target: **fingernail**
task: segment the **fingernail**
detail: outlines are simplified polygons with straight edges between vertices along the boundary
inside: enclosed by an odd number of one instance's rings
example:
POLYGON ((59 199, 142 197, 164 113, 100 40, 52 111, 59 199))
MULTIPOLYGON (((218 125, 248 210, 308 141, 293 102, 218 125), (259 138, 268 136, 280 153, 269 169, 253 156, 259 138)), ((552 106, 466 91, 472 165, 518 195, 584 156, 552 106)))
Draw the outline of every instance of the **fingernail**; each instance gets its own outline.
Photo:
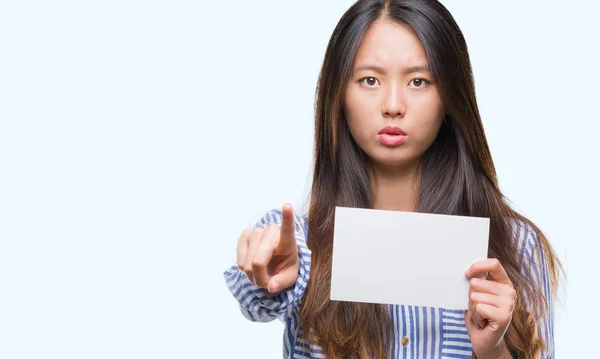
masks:
POLYGON ((269 288, 269 291, 272 293, 274 293, 278 291, 279 289, 279 285, 277 283, 273 283, 269 288))

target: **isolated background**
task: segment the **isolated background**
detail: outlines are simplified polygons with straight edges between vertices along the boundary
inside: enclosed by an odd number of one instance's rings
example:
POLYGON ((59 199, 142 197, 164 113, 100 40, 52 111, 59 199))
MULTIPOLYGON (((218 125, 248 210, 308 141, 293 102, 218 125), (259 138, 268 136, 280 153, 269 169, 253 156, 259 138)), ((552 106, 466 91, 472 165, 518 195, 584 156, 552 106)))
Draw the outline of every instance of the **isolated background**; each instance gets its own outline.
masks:
MULTIPOLYGON (((237 235, 266 212, 288 201, 302 211, 310 183, 313 127, 312 116, 315 84, 327 42, 336 23, 353 1, 342 0, 280 1, 32 1, 0 1, 0 358, 281 358, 282 323, 258 324, 245 321, 225 285, 221 272, 234 262, 237 235)), ((545 230, 570 276, 557 309, 556 336, 557 357, 583 357, 595 347, 599 319, 593 287, 598 283, 599 152, 597 145, 600 117, 597 111, 600 55, 597 38, 600 28, 596 1, 504 1, 500 3, 447 0, 446 4, 463 30, 470 49, 481 113, 504 193, 515 206, 545 230)))

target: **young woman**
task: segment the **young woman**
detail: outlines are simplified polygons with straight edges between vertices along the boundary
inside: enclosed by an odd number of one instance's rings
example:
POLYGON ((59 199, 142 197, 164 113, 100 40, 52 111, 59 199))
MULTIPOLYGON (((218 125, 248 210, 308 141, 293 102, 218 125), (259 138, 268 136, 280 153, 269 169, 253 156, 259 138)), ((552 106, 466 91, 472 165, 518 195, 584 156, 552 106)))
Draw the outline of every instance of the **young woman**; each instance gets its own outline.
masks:
POLYGON ((469 56, 463 35, 450 13, 436 0, 359 0, 343 15, 329 42, 318 83, 315 125, 315 161, 309 211, 307 216, 295 215, 290 205, 268 212, 253 229, 242 234, 237 247, 237 264, 225 272, 226 284, 239 302, 244 315, 252 321, 268 321, 279 318, 285 322, 284 358, 549 358, 553 356, 553 302, 560 264, 547 240, 533 223, 509 207, 500 191, 477 105, 469 56), (489 258, 475 262, 465 274, 470 279, 469 308, 466 312, 451 309, 329 301, 334 213, 335 206, 341 206, 484 217, 490 218, 489 258))

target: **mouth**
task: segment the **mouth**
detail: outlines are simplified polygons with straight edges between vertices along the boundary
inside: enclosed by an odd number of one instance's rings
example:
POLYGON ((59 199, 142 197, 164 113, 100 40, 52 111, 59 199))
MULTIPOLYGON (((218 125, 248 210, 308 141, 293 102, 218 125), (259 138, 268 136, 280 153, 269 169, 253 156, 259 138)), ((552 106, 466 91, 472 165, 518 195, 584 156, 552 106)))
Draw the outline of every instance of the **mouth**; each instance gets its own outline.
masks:
POLYGON ((398 127, 388 126, 378 132, 378 136, 381 143, 387 146, 392 147, 397 146, 401 144, 406 140, 407 136, 405 132, 398 127))

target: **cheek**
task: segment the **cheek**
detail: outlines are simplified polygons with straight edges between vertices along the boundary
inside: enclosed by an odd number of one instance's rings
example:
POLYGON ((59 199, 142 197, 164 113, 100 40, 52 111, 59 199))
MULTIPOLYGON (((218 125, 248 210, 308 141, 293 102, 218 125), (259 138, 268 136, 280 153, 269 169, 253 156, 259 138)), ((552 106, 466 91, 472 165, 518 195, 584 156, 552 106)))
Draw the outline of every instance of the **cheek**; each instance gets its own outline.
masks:
POLYGON ((443 122, 443 109, 439 102, 440 101, 429 101, 418 107, 414 114, 416 119, 418 119, 415 134, 422 140, 428 142, 433 141, 437 135, 443 122))
POLYGON ((420 118, 424 118, 428 120, 426 120, 421 122, 420 131, 422 137, 428 137, 426 138, 436 137, 439 130, 443 121, 442 114, 441 112, 437 112, 433 113, 429 113, 420 118))
POLYGON ((374 125, 373 123, 373 119, 377 118, 377 113, 373 104, 369 102, 369 99, 363 96, 359 96, 351 92, 349 92, 345 98, 344 113, 351 133, 357 142, 359 142, 372 131, 374 125))

